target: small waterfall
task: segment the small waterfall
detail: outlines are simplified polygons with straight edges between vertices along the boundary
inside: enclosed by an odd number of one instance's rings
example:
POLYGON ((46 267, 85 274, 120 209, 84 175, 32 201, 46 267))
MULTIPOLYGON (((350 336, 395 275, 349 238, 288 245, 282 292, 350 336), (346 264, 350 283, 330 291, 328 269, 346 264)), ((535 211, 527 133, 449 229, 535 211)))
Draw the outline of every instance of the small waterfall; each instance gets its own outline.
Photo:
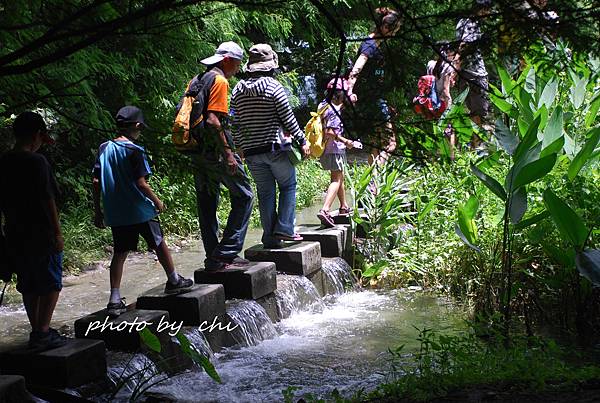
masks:
POLYGON ((326 284, 327 293, 336 295, 343 294, 347 288, 352 288, 357 283, 352 273, 352 269, 346 261, 339 257, 335 258, 322 258, 322 270, 326 284))
POLYGON ((232 335, 237 343, 247 346, 253 346, 258 344, 263 340, 275 338, 278 334, 265 309, 254 300, 245 300, 229 304, 227 312, 235 324, 239 327, 233 331, 232 335))
POLYGON ((193 346, 203 355, 208 358, 212 360, 214 355, 209 343, 203 333, 196 327, 191 327, 184 330, 184 334, 188 339, 193 346))
POLYGON ((115 352, 110 355, 112 363, 108 369, 107 375, 113 386, 118 386, 122 381, 123 385, 117 396, 127 395, 134 391, 139 384, 147 379, 155 377, 166 377, 166 374, 162 374, 153 361, 141 353, 132 354, 115 352))
POLYGON ((277 274, 277 289, 275 292, 277 307, 280 318, 288 318, 292 313, 308 309, 321 312, 324 308, 324 304, 320 297, 316 288, 312 282, 308 278, 301 276, 277 274))

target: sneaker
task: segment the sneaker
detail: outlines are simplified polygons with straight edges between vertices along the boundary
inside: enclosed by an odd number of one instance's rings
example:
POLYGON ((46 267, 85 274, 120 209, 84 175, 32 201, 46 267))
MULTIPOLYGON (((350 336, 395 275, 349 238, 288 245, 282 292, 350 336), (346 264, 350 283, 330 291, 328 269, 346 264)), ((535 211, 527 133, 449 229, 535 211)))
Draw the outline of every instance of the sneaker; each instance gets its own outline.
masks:
POLYGON ((341 216, 347 216, 351 214, 352 213, 352 209, 348 207, 340 207, 338 211, 338 215, 341 216))
POLYGON ((331 228, 335 227, 335 224, 332 217, 330 216, 329 212, 324 210, 320 210, 317 216, 321 222, 322 226, 326 228, 331 228))
POLYGON ((125 298, 121 298, 121 299, 122 300, 117 303, 108 303, 107 306, 107 312, 109 317, 114 318, 115 318, 126 312, 125 298))
POLYGON ((30 333, 28 345, 30 349, 33 349, 39 352, 64 346, 68 342, 68 338, 59 334, 55 329, 49 328, 49 332, 44 332, 34 331, 30 333))
POLYGON ((190 290, 194 283, 193 279, 186 279, 180 275, 176 284, 172 284, 171 282, 167 281, 164 292, 166 294, 178 294, 183 293, 190 290))
POLYGON ((291 235, 281 234, 276 233, 275 235, 274 233, 274 238, 279 240, 286 241, 303 241, 303 237, 299 234, 295 233, 291 235))

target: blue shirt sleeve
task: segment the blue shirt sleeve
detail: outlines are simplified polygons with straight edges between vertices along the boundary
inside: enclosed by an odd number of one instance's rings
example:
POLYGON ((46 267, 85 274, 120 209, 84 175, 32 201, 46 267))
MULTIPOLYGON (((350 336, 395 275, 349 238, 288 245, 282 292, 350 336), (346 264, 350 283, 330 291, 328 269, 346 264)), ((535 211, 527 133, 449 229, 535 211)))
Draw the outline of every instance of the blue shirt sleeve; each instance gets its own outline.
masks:
POLYGON ((146 158, 145 151, 142 147, 132 147, 128 158, 131 164, 133 176, 136 180, 141 177, 145 177, 151 174, 151 170, 148 162, 146 158))

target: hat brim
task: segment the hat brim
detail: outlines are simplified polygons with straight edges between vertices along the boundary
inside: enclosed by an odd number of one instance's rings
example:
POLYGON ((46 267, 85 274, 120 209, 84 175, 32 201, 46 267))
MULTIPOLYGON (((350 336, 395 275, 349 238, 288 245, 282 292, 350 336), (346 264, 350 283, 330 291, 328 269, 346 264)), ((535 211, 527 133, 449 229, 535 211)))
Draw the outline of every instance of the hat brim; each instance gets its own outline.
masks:
POLYGON ((222 61, 225 57, 224 55, 216 54, 212 56, 211 56, 200 61, 201 64, 209 66, 212 65, 216 64, 222 61))
POLYGON ((264 72, 273 70, 279 68, 278 64, 274 61, 266 61, 264 62, 257 62, 250 64, 246 65, 244 70, 247 72, 255 72, 260 71, 264 72))

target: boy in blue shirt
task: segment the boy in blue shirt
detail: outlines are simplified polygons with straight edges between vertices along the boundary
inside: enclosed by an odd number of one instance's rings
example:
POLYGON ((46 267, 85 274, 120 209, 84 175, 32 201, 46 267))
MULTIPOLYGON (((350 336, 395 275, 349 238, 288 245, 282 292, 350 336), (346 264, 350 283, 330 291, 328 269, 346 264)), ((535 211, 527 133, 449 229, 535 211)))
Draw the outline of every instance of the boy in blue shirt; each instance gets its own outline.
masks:
POLYGON ((124 262, 130 250, 136 250, 140 234, 145 239, 149 247, 154 250, 168 277, 165 287, 165 294, 178 294, 189 290, 193 284, 193 280, 184 278, 175 271, 173 262, 156 215, 164 210, 164 205, 154 193, 145 179, 151 172, 143 147, 134 144, 141 134, 141 130, 146 126, 141 109, 134 106, 125 106, 118 111, 116 118, 119 135, 113 140, 103 143, 100 147, 94 169, 93 185, 95 214, 94 223, 99 229, 109 225, 112 231, 114 248, 110 269, 111 294, 107 309, 109 316, 115 317, 126 311, 126 306, 120 295, 120 286, 124 262), (100 196, 102 196, 104 215, 100 207, 100 196))

